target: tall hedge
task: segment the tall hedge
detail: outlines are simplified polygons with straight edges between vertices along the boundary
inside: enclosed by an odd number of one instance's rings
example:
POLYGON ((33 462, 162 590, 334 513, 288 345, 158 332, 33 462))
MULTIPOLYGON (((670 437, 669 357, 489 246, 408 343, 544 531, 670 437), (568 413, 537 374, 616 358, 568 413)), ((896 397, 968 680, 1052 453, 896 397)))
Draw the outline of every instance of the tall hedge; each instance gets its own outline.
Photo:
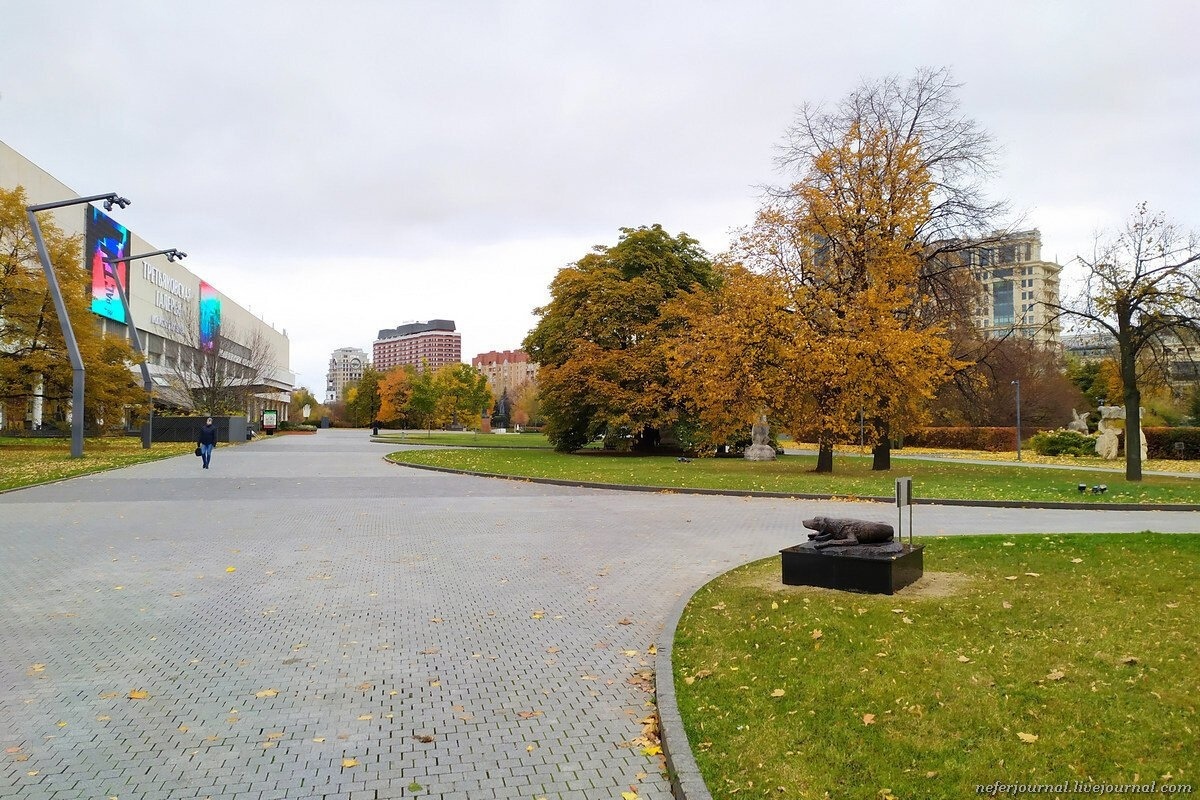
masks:
POLYGON ((1193 460, 1200 459, 1200 427, 1149 427, 1143 428, 1147 441, 1147 458, 1193 460), (1183 443, 1182 453, 1176 452, 1173 445, 1177 442, 1183 443))

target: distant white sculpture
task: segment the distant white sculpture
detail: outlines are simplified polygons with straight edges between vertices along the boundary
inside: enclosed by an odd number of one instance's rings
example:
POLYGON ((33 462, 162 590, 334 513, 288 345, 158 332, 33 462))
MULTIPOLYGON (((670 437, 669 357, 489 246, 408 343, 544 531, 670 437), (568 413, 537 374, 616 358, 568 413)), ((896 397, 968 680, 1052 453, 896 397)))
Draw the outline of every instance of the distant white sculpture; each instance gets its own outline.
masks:
POLYGON ((752 425, 752 444, 744 451, 744 458, 753 461, 770 461, 776 459, 776 451, 769 443, 769 427, 765 414, 760 414, 759 419, 752 425))
POLYGON ((1088 412, 1076 412, 1075 409, 1072 409, 1073 420, 1067 425, 1067 429, 1085 434, 1089 434, 1088 421, 1088 412))
MULTIPOLYGON (((1117 458, 1119 449, 1120 436, 1126 432, 1125 428, 1126 412, 1124 406, 1099 406, 1100 419, 1098 425, 1099 436, 1095 445, 1097 454, 1102 458, 1110 460, 1117 458)), ((1141 458, 1144 462, 1147 457, 1147 439, 1139 424, 1138 436, 1139 440, 1141 458)), ((1125 443, 1128 448, 1128 435, 1125 443)), ((1141 409, 1143 415, 1145 409, 1141 409)))
POLYGON ((1102 458, 1108 460, 1116 459, 1119 451, 1120 437, 1124 432, 1125 409, 1120 406, 1100 406, 1098 410, 1100 417, 1097 430, 1099 435, 1095 445, 1096 452, 1102 458))

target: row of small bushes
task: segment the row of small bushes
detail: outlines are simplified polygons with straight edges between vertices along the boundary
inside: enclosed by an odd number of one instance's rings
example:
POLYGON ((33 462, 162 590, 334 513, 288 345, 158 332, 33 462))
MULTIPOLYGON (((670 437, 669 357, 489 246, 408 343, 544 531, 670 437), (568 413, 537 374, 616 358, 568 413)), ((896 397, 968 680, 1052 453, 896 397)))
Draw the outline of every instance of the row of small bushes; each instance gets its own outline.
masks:
MULTIPOLYGON (((1016 428, 996 427, 932 427, 920 429, 906 436, 903 443, 910 446, 1002 452, 1015 449, 1016 428)), ((1155 459, 1200 459, 1200 427, 1143 427, 1147 442, 1147 457, 1155 459), (1175 447, 1176 443, 1183 444, 1179 451, 1175 447)), ((1031 449, 1042 455, 1095 455, 1096 435, 1060 429, 1036 432, 1028 441, 1031 449)), ((1124 435, 1120 438, 1124 447, 1124 435)))
POLYGON ((1016 429, 1012 427, 926 427, 908 434, 904 437, 903 445, 918 447, 975 450, 993 452, 1001 452, 1015 450, 1016 442, 1016 429))

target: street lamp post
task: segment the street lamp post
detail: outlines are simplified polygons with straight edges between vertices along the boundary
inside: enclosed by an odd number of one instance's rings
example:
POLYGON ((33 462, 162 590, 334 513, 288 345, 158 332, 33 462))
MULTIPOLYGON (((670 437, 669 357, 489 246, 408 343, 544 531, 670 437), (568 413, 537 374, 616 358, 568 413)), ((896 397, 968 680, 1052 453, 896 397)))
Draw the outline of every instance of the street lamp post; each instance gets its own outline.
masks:
POLYGON ((103 202, 106 210, 111 210, 114 204, 124 209, 131 201, 114 193, 104 194, 42 204, 31 205, 26 208, 38 253, 61 327, 73 373, 71 458, 81 458, 83 453, 85 369, 56 275, 48 254, 36 215, 41 211, 94 202, 103 202))
POLYGON ((1010 383, 1015 386, 1016 414, 1016 460, 1021 461, 1021 405, 1020 380, 1014 380, 1010 383))
POLYGON ((119 271, 115 265, 122 263, 129 263, 137 259, 143 259, 159 255, 166 255, 169 263, 184 258, 187 254, 174 248, 120 258, 105 258, 104 262, 112 268, 112 276, 117 288, 125 312, 127 328, 134 347, 142 358, 140 366, 145 389, 148 395, 149 409, 149 416, 142 433, 142 449, 150 449, 152 441, 153 403, 153 383, 150 375, 146 358, 130 308, 127 291, 120 279, 119 271))

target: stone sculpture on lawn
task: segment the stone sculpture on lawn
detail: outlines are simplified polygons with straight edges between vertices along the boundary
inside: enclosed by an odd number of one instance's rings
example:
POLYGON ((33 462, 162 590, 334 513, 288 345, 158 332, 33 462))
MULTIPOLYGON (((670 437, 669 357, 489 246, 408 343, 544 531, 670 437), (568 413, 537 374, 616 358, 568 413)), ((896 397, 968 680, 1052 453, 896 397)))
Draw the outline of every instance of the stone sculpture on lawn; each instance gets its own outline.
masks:
MULTIPOLYGON (((1120 436, 1127 433, 1125 429, 1126 412, 1123 406, 1102 406, 1098 409, 1100 416, 1097 431, 1099 435, 1095 445, 1097 454, 1102 458, 1109 460, 1117 459, 1120 447, 1120 436)), ((1144 431, 1139 429, 1138 436, 1140 447, 1141 458, 1144 462, 1147 457, 1147 443, 1144 431)), ((1128 448, 1130 439, 1127 434, 1126 439, 1126 445, 1128 448)))
POLYGON ((759 415, 759 419, 752 425, 752 444, 744 451, 744 459, 754 461, 774 461, 777 455, 775 449, 769 444, 769 426, 765 413, 759 415))

